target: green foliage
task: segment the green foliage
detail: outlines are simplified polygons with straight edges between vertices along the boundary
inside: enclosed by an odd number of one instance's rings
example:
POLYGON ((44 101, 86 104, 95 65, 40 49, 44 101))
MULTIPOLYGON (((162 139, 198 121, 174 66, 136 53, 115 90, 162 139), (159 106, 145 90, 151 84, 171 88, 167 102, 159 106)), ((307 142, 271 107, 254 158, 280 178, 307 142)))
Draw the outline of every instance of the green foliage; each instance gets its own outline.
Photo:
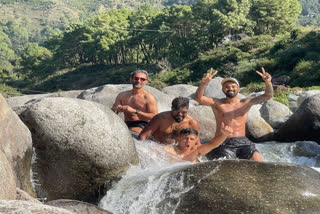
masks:
POLYGON ((7 98, 8 97, 16 96, 20 96, 22 94, 19 91, 14 88, 9 86, 5 84, 0 84, 0 92, 3 96, 7 98))
POLYGON ((284 90, 280 88, 279 88, 275 90, 274 93, 274 98, 273 98, 274 100, 279 102, 287 106, 288 106, 289 102, 289 100, 288 95, 290 94, 290 90, 284 90))

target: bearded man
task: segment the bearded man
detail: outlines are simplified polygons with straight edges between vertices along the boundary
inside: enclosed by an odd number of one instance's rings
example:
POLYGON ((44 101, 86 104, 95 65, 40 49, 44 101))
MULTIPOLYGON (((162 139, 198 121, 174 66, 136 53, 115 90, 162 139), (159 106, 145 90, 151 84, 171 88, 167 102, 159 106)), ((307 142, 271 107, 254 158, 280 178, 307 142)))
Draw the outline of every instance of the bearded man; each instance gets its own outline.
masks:
POLYGON ((209 160, 224 157, 232 159, 236 158, 243 159, 249 159, 257 161, 263 161, 263 158, 254 145, 245 135, 245 125, 248 115, 249 110, 253 105, 262 103, 272 98, 273 96, 273 87, 271 81, 271 75, 262 68, 262 72, 256 71, 257 74, 261 76, 265 83, 265 93, 256 97, 248 97, 244 99, 237 98, 237 95, 240 90, 239 82, 233 78, 226 78, 221 81, 223 93, 226 95, 226 98, 220 99, 210 98, 203 95, 205 88, 212 78, 216 75, 217 71, 215 71, 211 68, 209 73, 206 74, 202 79, 200 85, 197 90, 194 99, 201 104, 210 106, 212 109, 215 116, 217 125, 216 129, 217 131, 216 135, 220 135, 221 125, 223 123, 231 127, 233 131, 223 143, 218 147, 210 152, 206 155, 209 160))
MULTIPOLYGON (((162 144, 171 144, 175 143, 178 136, 181 130, 185 128, 191 128, 195 130, 199 131, 199 125, 198 121, 193 118, 188 114, 189 104, 189 99, 185 97, 176 97, 172 102, 171 111, 162 112, 153 117, 146 127, 141 132, 138 137, 139 140, 145 140, 151 136, 153 137, 152 140, 156 141, 162 144)), ((197 142, 200 143, 200 139, 197 139, 197 142)))

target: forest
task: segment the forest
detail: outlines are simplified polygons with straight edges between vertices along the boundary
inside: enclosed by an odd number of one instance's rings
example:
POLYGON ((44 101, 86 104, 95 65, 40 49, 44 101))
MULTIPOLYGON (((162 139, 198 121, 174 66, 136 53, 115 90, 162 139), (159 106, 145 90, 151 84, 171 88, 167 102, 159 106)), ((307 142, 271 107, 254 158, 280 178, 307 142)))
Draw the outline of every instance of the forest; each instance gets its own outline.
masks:
MULTIPOLYGON (((125 6, 125 1, 95 1, 69 0, 69 9, 55 11, 63 11, 64 17, 50 12, 64 5, 53 1, 27 0, 16 0, 14 1, 1 1, 1 8, 16 8, 23 3, 31 7, 37 5, 39 11, 47 10, 49 15, 57 19, 39 19, 37 23, 29 17, 0 19, 0 91, 5 92, 9 95, 56 91, 88 88, 106 84, 128 83, 128 73, 138 68, 146 69, 151 73, 150 85, 157 88, 183 83, 197 85, 203 74, 211 67, 216 68, 221 76, 232 76, 238 78, 243 85, 254 84, 260 80, 251 73, 263 66, 274 76, 288 75, 291 79, 288 87, 312 87, 320 84, 319 62, 320 50, 320 37, 316 27, 318 12, 306 6, 312 1, 282 0, 230 0, 166 1, 133 1, 125 6)), ((256 88, 261 87, 257 83, 256 88)))

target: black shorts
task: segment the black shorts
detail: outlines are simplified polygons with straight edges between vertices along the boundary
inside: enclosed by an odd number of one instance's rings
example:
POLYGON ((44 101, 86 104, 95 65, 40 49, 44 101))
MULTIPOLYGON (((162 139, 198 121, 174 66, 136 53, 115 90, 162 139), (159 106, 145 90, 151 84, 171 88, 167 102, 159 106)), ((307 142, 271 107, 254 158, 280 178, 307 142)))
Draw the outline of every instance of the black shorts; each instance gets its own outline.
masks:
POLYGON ((250 141, 247 137, 236 137, 232 138, 228 138, 218 147, 206 154, 206 156, 209 160, 221 158, 226 157, 224 158, 231 159, 250 159, 252 156, 254 152, 259 152, 256 148, 254 143, 250 141))
POLYGON ((128 128, 137 127, 141 127, 139 128, 144 129, 144 127, 149 123, 145 121, 125 121, 126 125, 127 123, 128 128))

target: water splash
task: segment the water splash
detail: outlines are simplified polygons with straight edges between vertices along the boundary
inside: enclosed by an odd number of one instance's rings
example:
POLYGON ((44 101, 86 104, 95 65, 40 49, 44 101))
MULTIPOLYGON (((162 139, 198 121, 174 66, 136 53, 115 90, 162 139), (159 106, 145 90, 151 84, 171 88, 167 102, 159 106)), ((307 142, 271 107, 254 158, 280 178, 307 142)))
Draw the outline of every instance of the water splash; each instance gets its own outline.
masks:
POLYGON ((186 162, 181 159, 166 152, 162 146, 151 141, 149 142, 142 142, 137 140, 135 141, 140 160, 140 166, 134 166, 130 168, 122 178, 112 189, 108 191, 107 195, 100 201, 99 206, 114 213, 123 213, 127 214, 134 213, 144 213, 148 214, 157 213, 173 213, 179 203, 179 199, 182 194, 190 190, 193 187, 186 187, 183 183, 184 177, 184 173, 179 173, 174 177, 169 177, 169 172, 173 171, 191 164, 190 162, 186 162))
MULTIPOLYGON (((119 182, 114 185, 112 189, 108 191, 107 195, 101 200, 99 206, 102 208, 118 214, 122 213, 127 214, 137 213, 141 214, 174 213, 176 208, 179 204, 179 199, 181 195, 193 188, 193 186, 186 186, 183 182, 185 173, 177 173, 177 176, 169 177, 169 173, 191 164, 190 162, 185 162, 179 158, 168 153, 164 150, 163 146, 151 141, 141 141, 135 140, 136 148, 138 152, 140 160, 140 166, 134 166, 129 169, 119 182)), ((257 144, 258 149, 267 162, 274 162, 291 163, 305 165, 314 168, 320 172, 320 168, 317 167, 317 159, 313 157, 296 156, 293 151, 296 143, 286 143, 268 142, 261 144, 257 144)), ((209 177, 218 170, 218 168, 208 174, 209 177)), ((305 192, 306 196, 311 195, 305 192)))

